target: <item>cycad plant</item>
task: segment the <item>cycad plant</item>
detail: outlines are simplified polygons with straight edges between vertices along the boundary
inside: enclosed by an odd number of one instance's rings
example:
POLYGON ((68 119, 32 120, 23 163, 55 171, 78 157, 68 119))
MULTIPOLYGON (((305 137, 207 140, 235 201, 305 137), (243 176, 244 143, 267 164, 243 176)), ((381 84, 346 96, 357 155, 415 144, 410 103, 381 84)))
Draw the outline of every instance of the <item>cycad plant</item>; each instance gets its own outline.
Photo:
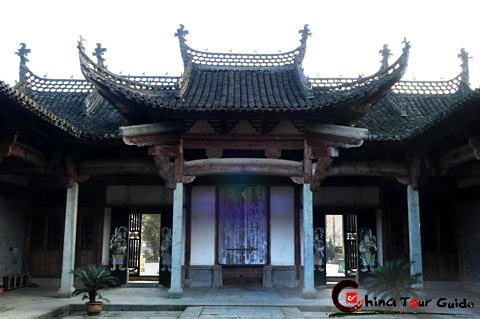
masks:
POLYGON ((417 297, 417 289, 413 287, 417 284, 422 282, 420 280, 421 274, 410 275, 410 267, 411 263, 401 259, 399 260, 387 261, 384 265, 372 270, 369 277, 365 279, 363 286, 367 289, 367 294, 372 294, 378 298, 385 299, 394 297, 396 301, 401 297, 417 297))
POLYGON ((77 296, 83 293, 85 294, 82 299, 83 300, 88 299, 90 303, 95 303, 97 298, 110 302, 107 298, 102 297, 97 290, 106 289, 117 284, 117 278, 113 277, 108 269, 95 266, 97 265, 90 265, 85 268, 78 268, 73 271, 74 278, 82 282, 85 288, 76 289, 72 294, 73 296, 77 296))

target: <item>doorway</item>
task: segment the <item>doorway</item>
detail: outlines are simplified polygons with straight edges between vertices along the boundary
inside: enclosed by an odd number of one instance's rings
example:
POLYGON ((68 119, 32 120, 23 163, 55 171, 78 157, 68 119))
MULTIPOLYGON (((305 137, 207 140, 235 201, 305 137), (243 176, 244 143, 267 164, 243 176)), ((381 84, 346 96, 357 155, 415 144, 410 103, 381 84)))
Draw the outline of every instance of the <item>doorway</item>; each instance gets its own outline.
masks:
POLYGON ((218 252, 217 261, 222 267, 222 278, 224 286, 253 285, 263 285, 263 266, 267 264, 268 253, 267 234, 268 230, 267 203, 267 190, 265 186, 237 185, 219 186, 218 197, 218 252))
POLYGON ((345 257, 343 225, 343 215, 335 215, 327 214, 325 217, 326 232, 325 236, 326 240, 326 277, 345 277, 345 257))
POLYGON ((155 213, 131 213, 129 216, 129 234, 128 255, 129 281, 158 281, 160 269, 161 231, 161 214, 155 213))

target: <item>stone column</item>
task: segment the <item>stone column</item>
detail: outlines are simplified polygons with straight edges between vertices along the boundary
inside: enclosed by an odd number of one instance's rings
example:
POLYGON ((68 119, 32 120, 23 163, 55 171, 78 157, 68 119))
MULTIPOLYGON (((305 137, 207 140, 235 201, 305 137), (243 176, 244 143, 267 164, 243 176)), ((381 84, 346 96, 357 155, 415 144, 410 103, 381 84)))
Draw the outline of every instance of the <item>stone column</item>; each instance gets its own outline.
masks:
POLYGON ((110 264, 110 248, 111 226, 111 216, 112 208, 104 208, 103 234, 102 247, 102 265, 108 267, 110 264))
MULTIPOLYGON (((418 190, 414 190, 413 186, 408 184, 407 188, 408 210, 408 219, 409 241, 409 247, 410 261, 412 264, 410 270, 411 275, 422 273, 422 256, 421 237, 420 218, 419 199, 418 190)), ((423 276, 420 278, 422 282, 418 287, 423 288, 423 276)))
POLYGON ((379 266, 383 266, 383 236, 382 215, 382 210, 378 209, 376 211, 376 229, 377 249, 377 256, 378 264, 379 266))
POLYGON ((176 183, 176 187, 174 191, 172 230, 172 254, 171 277, 171 286, 167 293, 170 298, 181 298, 183 294, 182 283, 182 265, 181 265, 183 224, 183 183, 176 183))
POLYGON ((303 220, 304 242, 304 268, 303 287, 302 292, 303 298, 308 299, 312 299, 316 298, 316 291, 314 287, 314 268, 313 245, 313 199, 312 192, 310 189, 310 184, 305 183, 303 186, 303 220))
POLYGON ((78 191, 79 187, 77 182, 74 182, 73 187, 67 188, 64 235, 63 254, 62 266, 61 283, 60 289, 58 291, 58 297, 70 298, 72 293, 75 289, 73 285, 74 277, 71 272, 74 268, 75 264, 75 250, 77 218, 78 196, 78 191))

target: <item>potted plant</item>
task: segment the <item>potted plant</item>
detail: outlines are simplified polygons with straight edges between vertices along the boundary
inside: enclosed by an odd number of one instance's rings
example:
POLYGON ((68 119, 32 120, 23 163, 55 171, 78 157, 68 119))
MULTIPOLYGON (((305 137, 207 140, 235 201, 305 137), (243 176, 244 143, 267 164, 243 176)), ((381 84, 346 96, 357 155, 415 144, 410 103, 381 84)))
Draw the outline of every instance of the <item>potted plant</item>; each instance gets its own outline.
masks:
POLYGON ((364 286, 366 289, 368 294, 372 294, 379 298, 394 298, 398 301, 401 296, 417 297, 418 289, 414 287, 421 282, 420 280, 421 274, 410 275, 410 267, 411 263, 401 259, 399 260, 387 261, 384 265, 372 270, 369 277, 365 279, 364 286))
POLYGON ((98 315, 102 310, 104 304, 96 299, 101 299, 110 302, 107 298, 102 297, 98 292, 99 290, 108 288, 117 284, 117 278, 113 277, 108 269, 95 266, 97 265, 90 265, 85 268, 78 268, 73 271, 74 277, 77 280, 81 281, 84 286, 83 288, 77 289, 72 293, 73 296, 77 296, 84 293, 82 300, 89 299, 86 303, 87 315, 98 315))

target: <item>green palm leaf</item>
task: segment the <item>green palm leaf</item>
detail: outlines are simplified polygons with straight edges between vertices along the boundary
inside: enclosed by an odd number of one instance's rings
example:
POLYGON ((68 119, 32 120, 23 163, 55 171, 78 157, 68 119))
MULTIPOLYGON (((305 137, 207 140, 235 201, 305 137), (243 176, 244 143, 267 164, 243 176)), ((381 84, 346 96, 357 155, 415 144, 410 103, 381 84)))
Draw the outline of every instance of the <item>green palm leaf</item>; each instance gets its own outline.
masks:
POLYGON ((113 277, 108 269, 94 265, 90 265, 85 268, 81 267, 76 269, 72 271, 75 279, 81 281, 84 286, 83 288, 77 289, 72 293, 73 296, 77 296, 81 294, 85 294, 82 299, 89 299, 89 302, 96 302, 96 298, 101 299, 108 301, 108 299, 102 297, 97 291, 103 289, 107 289, 112 286, 116 285, 118 282, 117 278, 113 277))

